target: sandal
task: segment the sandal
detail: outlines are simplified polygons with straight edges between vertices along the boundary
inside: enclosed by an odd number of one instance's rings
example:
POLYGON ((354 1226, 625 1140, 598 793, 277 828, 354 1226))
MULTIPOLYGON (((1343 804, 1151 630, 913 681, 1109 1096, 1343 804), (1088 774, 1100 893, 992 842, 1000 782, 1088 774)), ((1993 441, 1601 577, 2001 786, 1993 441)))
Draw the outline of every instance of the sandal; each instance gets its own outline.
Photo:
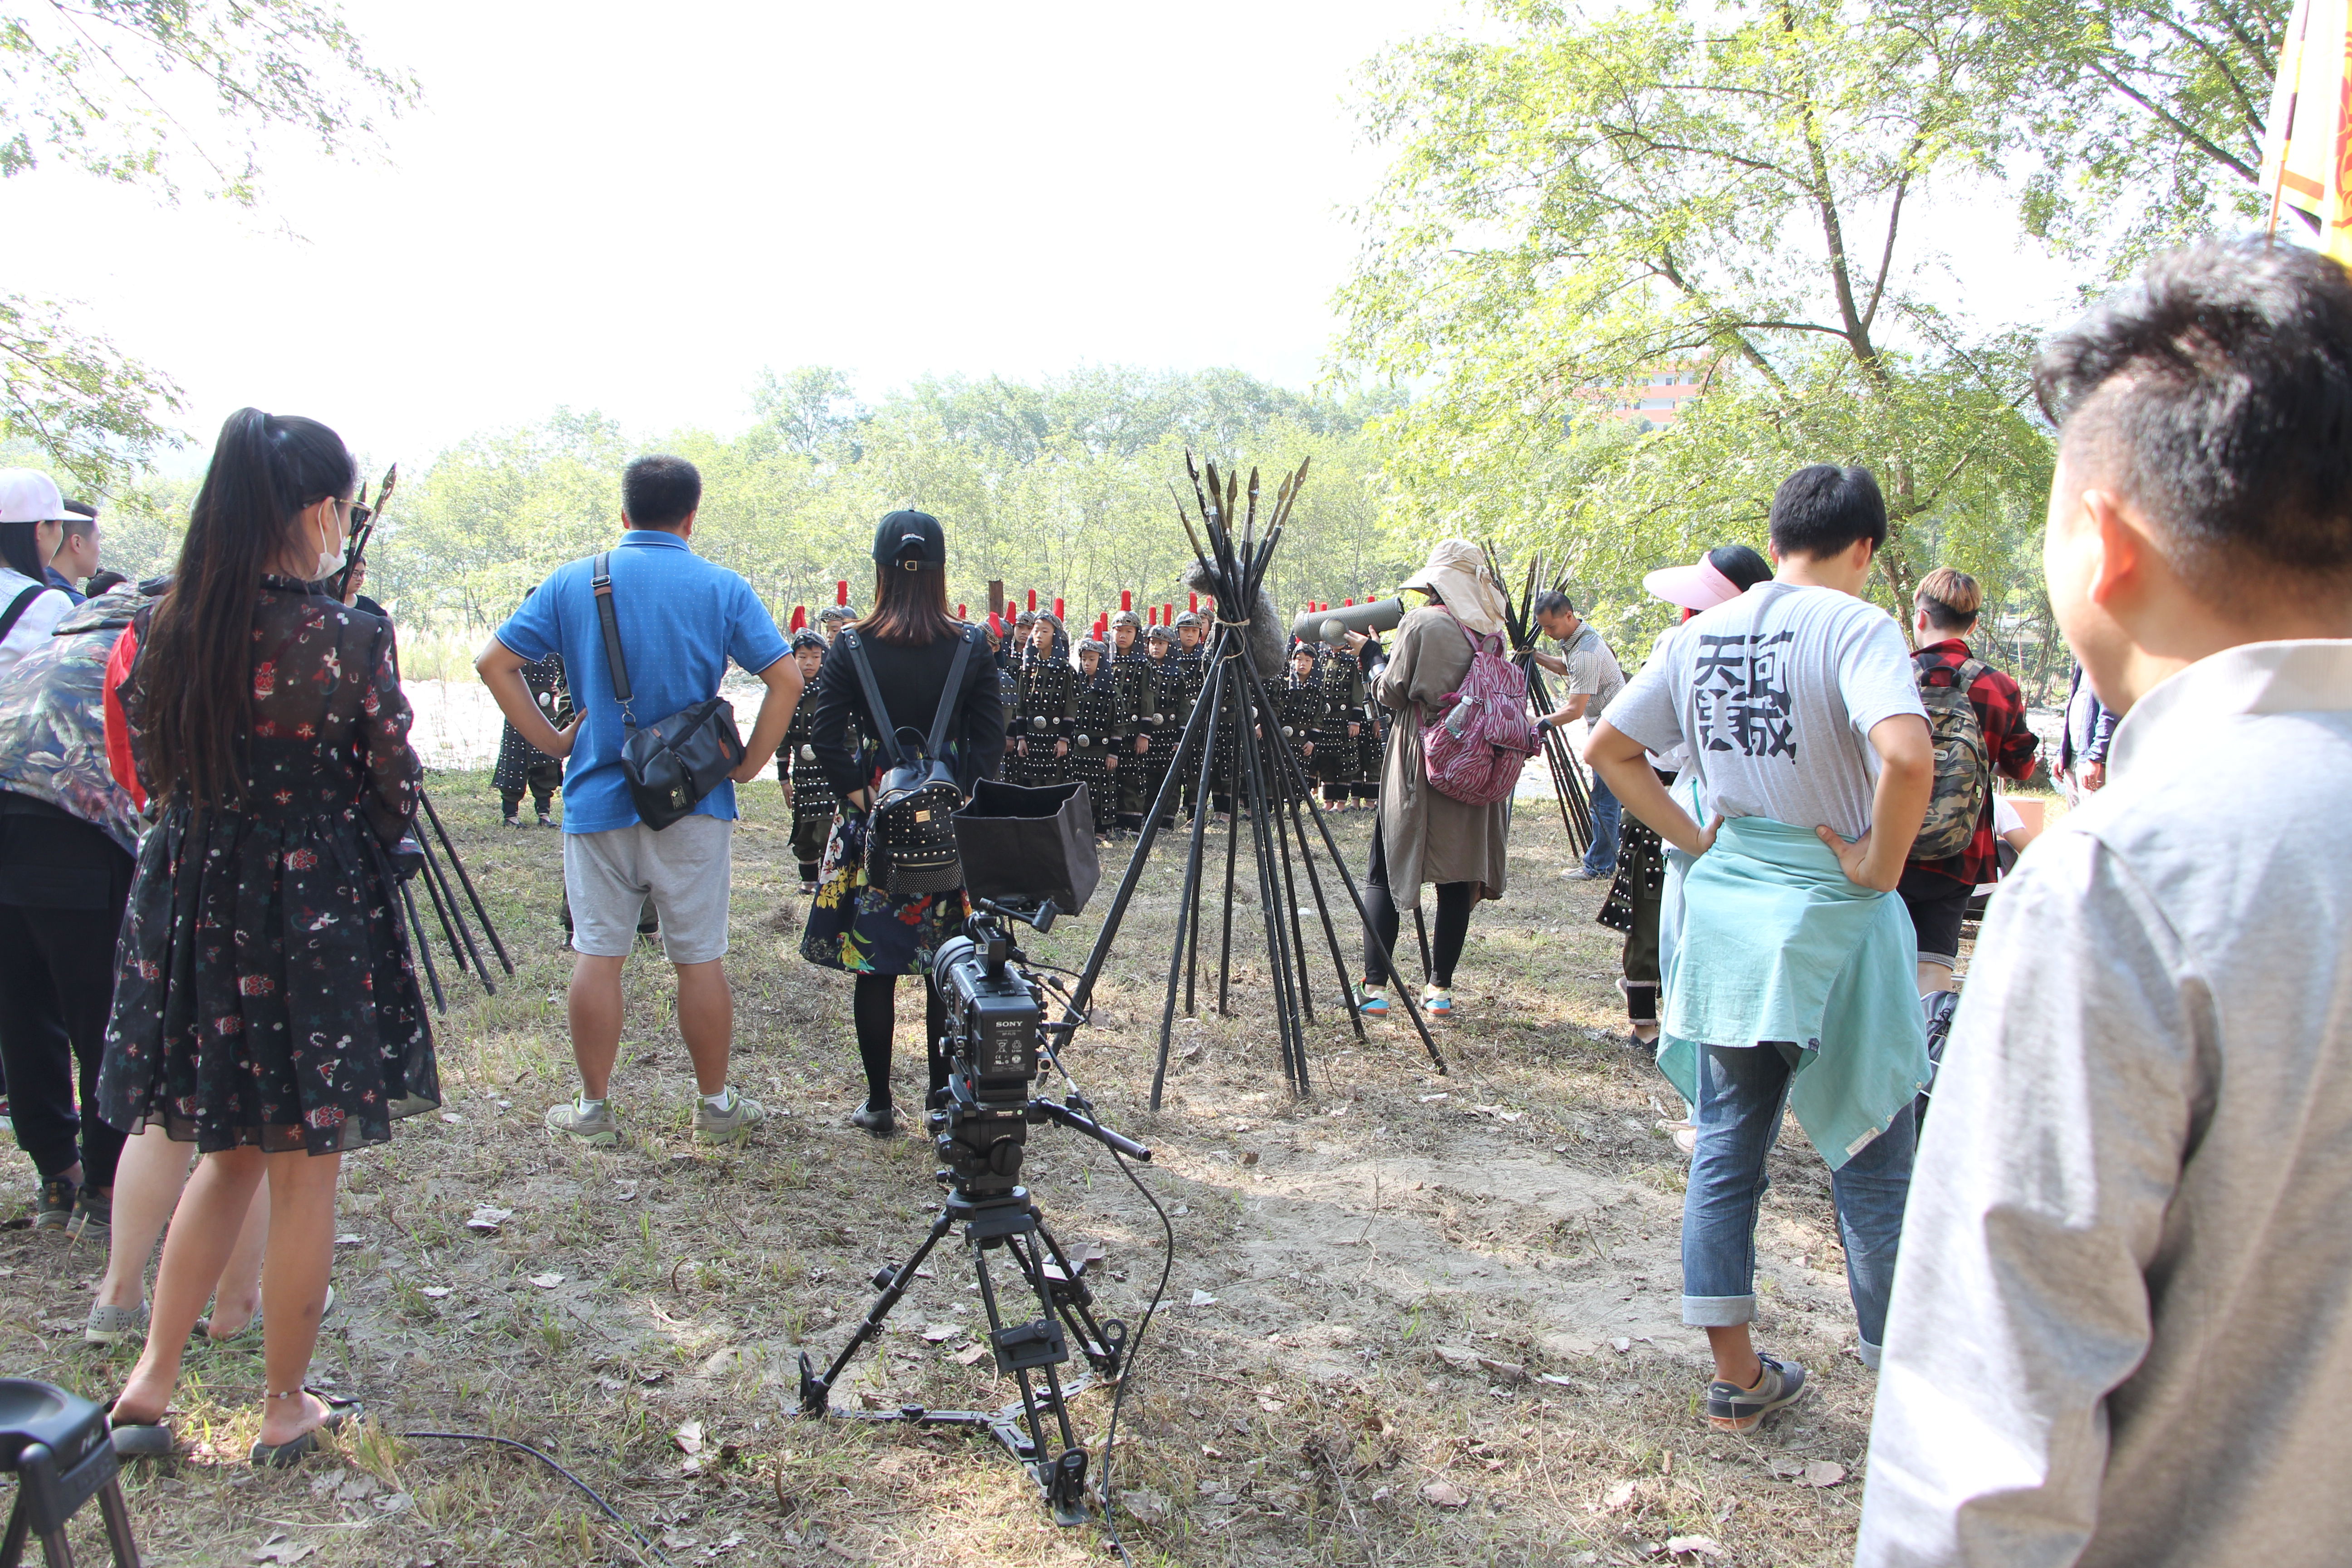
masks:
POLYGON ((270 1446, 256 1440, 249 1454, 249 1463, 257 1468, 286 1468, 299 1463, 320 1447, 320 1435, 335 1433, 349 1420, 355 1420, 364 1415, 363 1407, 358 1400, 340 1400, 317 1389, 305 1388, 299 1392, 310 1394, 326 1405, 329 1410, 319 1425, 285 1442, 270 1446))
POLYGON ((168 1459, 174 1455, 174 1442, 172 1432, 162 1417, 151 1422, 115 1422, 112 1414, 115 1401, 110 1400, 106 1405, 111 1446, 118 1459, 168 1459))

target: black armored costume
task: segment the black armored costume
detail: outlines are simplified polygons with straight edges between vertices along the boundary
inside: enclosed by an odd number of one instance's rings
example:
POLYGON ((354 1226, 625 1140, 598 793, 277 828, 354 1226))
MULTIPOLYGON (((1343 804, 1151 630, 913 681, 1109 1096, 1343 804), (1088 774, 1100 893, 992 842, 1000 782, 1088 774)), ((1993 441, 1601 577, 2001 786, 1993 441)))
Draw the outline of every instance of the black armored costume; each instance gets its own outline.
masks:
MULTIPOLYGON (((1149 627, 1147 641, 1151 682, 1152 742, 1144 758, 1144 793, 1147 800, 1157 800, 1173 763, 1191 711, 1184 668, 1173 657, 1174 631, 1165 625, 1149 627)), ((1162 819, 1163 827, 1175 824, 1178 803, 1171 799, 1162 819)))
POLYGON ((1055 651, 1024 648, 1018 667, 1017 692, 1006 772, 1009 781, 1036 788, 1062 783, 1068 775, 1066 752, 1077 673, 1055 651))
MULTIPOLYGON (((1177 645, 1168 657, 1180 687, 1178 728, 1188 721, 1205 687, 1208 672, 1205 623, 1196 612, 1188 611, 1174 619, 1177 645), (1193 647, 1184 647, 1187 631, 1192 635, 1193 647)), ((1197 774, 1188 768, 1184 784, 1182 806, 1188 816, 1199 810, 1197 774)))
POLYGON ((1114 763, 1118 759, 1124 732, 1120 722, 1114 672, 1104 660, 1108 646, 1089 637, 1078 645, 1079 668, 1076 673, 1069 712, 1071 728, 1066 777, 1085 783, 1089 792, 1097 834, 1105 837, 1116 833, 1118 825, 1118 784, 1114 763))
MULTIPOLYGON (((1376 731, 1377 721, 1370 712, 1370 691, 1360 656, 1342 644, 1327 645, 1320 666, 1327 713, 1316 749, 1316 776, 1321 781, 1324 804, 1339 807, 1351 799, 1355 785, 1366 779, 1368 751, 1363 740, 1368 730, 1376 731)), ((1370 770, 1377 773, 1378 754, 1370 752, 1370 770)))
MULTIPOLYGON (((1296 647, 1291 667, 1271 694, 1277 709, 1279 737, 1297 763, 1296 769, 1272 769, 1273 782, 1278 782, 1286 798, 1300 791, 1300 780, 1312 781, 1320 736, 1328 722, 1328 705, 1320 672, 1311 663, 1304 676, 1297 671, 1296 647)), ((1311 658, 1313 645, 1297 645, 1306 647, 1311 658)))
POLYGON ((1357 655, 1368 697, 1364 710, 1367 717, 1360 736, 1360 774, 1349 788, 1358 801, 1375 803, 1379 800, 1385 747, 1393 720, 1389 710, 1369 698, 1388 661, 1383 645, 1375 637, 1369 639, 1357 655))
POLYGON ((1116 825, 1121 831, 1139 831, 1151 800, 1151 753, 1162 746, 1163 720, 1157 705, 1151 658, 1145 647, 1141 618, 1129 609, 1111 618, 1112 643, 1108 656, 1117 723, 1121 739, 1119 764, 1113 777, 1117 796, 1116 825))
MULTIPOLYGON (((564 763, 530 746, 510 722, 504 724, 492 782, 501 795, 503 826, 520 827, 520 804, 526 791, 532 795, 539 826, 554 827, 550 813, 553 795, 562 788, 564 763)), ((520 669, 533 701, 552 726, 560 730, 571 721, 572 711, 561 654, 550 654, 547 658, 523 665, 520 669)))
MULTIPOLYGON (((818 762, 812 740, 814 678, 807 678, 811 694, 797 706, 776 756, 778 776, 785 784, 792 815, 789 838, 804 891, 813 891, 824 847, 839 806, 836 794, 818 762)), ((819 634, 804 629, 793 634, 789 647, 796 658, 805 648, 823 654, 826 644, 819 634)))

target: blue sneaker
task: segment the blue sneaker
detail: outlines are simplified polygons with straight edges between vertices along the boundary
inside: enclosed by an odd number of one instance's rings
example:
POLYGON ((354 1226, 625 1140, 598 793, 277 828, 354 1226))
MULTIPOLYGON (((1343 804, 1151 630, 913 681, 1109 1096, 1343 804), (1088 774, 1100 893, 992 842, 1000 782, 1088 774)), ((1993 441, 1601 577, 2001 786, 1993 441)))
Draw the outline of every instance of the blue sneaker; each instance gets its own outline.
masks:
POLYGON ((1362 989, 1358 1005, 1360 1016, 1369 1018, 1384 1018, 1388 1016, 1389 1005, 1384 990, 1367 986, 1362 989))
POLYGON ((1424 1012, 1437 1016, 1449 1016, 1454 1007, 1454 1001, 1449 989, 1431 985, 1425 987, 1422 998, 1422 1007, 1424 1012))

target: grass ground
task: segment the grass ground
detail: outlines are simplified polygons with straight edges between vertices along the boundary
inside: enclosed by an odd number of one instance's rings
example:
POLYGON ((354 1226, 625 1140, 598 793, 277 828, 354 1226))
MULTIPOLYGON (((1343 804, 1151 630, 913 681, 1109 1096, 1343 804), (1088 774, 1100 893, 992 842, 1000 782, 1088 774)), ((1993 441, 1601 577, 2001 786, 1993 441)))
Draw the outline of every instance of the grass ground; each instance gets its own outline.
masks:
MULTIPOLYGON (((1143 1178, 1173 1216, 1174 1274, 1129 1390, 1113 1474, 1136 1561, 1195 1564, 1838 1563, 1851 1553, 1873 1382, 1857 1361, 1824 1171, 1790 1126, 1760 1227, 1761 1342, 1813 1368, 1818 1392, 1751 1437, 1712 1433, 1696 1413, 1704 1342, 1677 1321, 1681 1157, 1656 1126, 1672 1091, 1620 1035, 1616 935, 1592 923, 1602 889, 1559 878, 1570 861, 1558 818, 1521 804, 1508 898, 1480 910, 1441 1044, 1453 1070, 1441 1077, 1400 1015, 1356 1041, 1320 958, 1310 1095, 1286 1091, 1273 1044, 1254 889, 1236 894, 1234 1016, 1202 1008, 1177 1025, 1165 1110, 1146 1110, 1181 858, 1164 844, 1149 868, 1069 1063, 1108 1121, 1158 1151, 1143 1178)), ((658 955, 635 960, 616 1106, 630 1136, 617 1153, 553 1146, 539 1126, 542 1108, 572 1092, 556 835, 502 830, 478 775, 449 775, 434 791, 519 965, 492 998, 457 983, 437 1034, 446 1106, 346 1163, 336 1310, 320 1342, 314 1379, 367 1401, 372 1421, 299 1472, 256 1475, 241 1458, 257 1422, 258 1355, 192 1351, 177 1405, 187 1459, 128 1483, 142 1548, 155 1563, 574 1564, 654 1561, 542 1465, 509 1449, 397 1436, 421 1430, 496 1433, 545 1447, 650 1535, 671 1563, 1077 1564, 1104 1555, 1095 1531, 1056 1530, 1013 1465, 977 1439, 793 1417, 796 1354, 838 1348, 867 1301, 869 1275, 912 1248, 937 1198, 927 1145, 875 1142, 841 1121, 861 1091, 844 977, 803 963, 784 815, 772 785, 748 790, 735 862, 736 1079, 774 1118, 752 1144, 704 1151, 687 1139, 690 1081, 658 955), (482 1205, 513 1212, 490 1234, 467 1227, 482 1205)), ((0 1232, 0 1354, 10 1370, 107 1397, 132 1357, 84 1346, 79 1333, 101 1258, 58 1235, 0 1232)), ((1044 1127, 1024 1175, 1065 1242, 1098 1242, 1102 1310, 1135 1322, 1160 1273, 1160 1222, 1095 1144, 1044 1127)), ((1008 1395, 985 1362, 967 1367, 978 1311, 961 1257, 944 1248, 842 1398, 989 1407, 1008 1395)), ((1097 933, 1124 849, 1090 911, 1031 945, 1036 957, 1076 967, 1097 933)), ((901 1102, 920 1097, 919 1006, 901 1002, 901 1102)), ((1076 1399, 1081 1432, 1099 1442, 1108 1394, 1076 1399)), ((1333 819, 1360 867, 1367 816, 1333 819)), ((30 1192, 31 1168, 10 1148, 7 1180, 30 1192)))

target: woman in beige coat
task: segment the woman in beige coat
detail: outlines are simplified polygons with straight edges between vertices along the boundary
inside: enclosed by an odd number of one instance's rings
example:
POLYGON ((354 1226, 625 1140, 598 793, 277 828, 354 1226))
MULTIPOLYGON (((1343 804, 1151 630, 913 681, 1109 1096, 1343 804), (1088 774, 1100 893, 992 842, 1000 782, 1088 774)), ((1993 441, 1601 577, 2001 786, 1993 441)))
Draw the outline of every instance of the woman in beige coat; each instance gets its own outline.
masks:
POLYGON ((1375 699, 1396 713, 1383 763, 1377 825, 1362 896, 1369 917, 1361 1008, 1366 1016, 1384 1016, 1402 902, 1417 905, 1422 883, 1438 885, 1429 979, 1422 996, 1423 1010, 1443 1016, 1452 1009, 1451 985, 1475 903, 1504 893, 1511 802, 1474 806, 1432 790, 1423 769, 1421 736, 1423 724, 1469 673, 1474 646, 1463 628, 1485 636, 1503 631, 1505 598, 1477 546, 1450 538, 1434 546, 1427 565, 1402 586, 1424 592, 1431 602, 1403 617, 1387 666, 1375 685, 1375 699))

